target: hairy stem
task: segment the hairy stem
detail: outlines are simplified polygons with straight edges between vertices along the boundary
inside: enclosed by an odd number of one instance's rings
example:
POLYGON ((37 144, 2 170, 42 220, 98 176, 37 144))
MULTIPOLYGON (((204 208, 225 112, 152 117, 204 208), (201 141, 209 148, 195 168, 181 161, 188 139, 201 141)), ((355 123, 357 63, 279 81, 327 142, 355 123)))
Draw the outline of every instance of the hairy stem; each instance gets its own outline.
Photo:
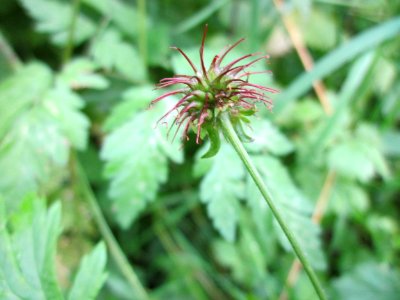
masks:
POLYGON ((78 185, 83 196, 88 202, 94 219, 109 249, 110 253, 116 264, 125 278, 137 295, 138 299, 150 299, 146 291, 125 255, 119 245, 110 228, 107 223, 92 189, 91 190, 90 184, 86 175, 76 156, 72 154, 71 159, 78 185))
POLYGON ((310 280, 311 281, 318 296, 321 300, 325 300, 327 299, 320 283, 308 260, 297 241, 295 237, 289 228, 281 214, 281 213, 274 203, 273 198, 271 194, 265 185, 259 173, 250 158, 249 154, 248 154, 232 126, 229 115, 227 113, 223 113, 220 119, 224 135, 231 144, 241 159, 262 195, 289 241, 292 246, 294 251, 301 262, 310 280))

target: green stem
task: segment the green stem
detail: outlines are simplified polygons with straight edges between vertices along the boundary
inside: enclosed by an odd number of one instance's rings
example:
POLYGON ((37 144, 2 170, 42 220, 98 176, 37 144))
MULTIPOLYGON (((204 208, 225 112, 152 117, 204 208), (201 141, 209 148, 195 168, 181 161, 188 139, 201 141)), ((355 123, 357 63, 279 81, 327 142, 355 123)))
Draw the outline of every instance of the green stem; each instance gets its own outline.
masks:
POLYGON ((139 0, 138 3, 139 19, 138 17, 139 22, 138 26, 139 30, 139 48, 140 54, 145 66, 147 67, 147 15, 146 4, 146 0, 139 0))
POLYGON ((301 262, 309 278, 313 285, 316 292, 321 300, 325 300, 327 299, 320 283, 315 273, 295 237, 284 220, 279 210, 272 200, 273 197, 266 187, 260 175, 236 133, 231 123, 229 115, 227 113, 223 113, 220 120, 224 134, 227 139, 232 145, 247 169, 268 205, 279 224, 292 246, 297 256, 301 262))
POLYGON ((1 32, 0 33, 0 54, 3 55, 6 60, 10 66, 13 70, 13 71, 17 71, 22 65, 21 61, 19 59, 12 48, 7 41, 1 32))
POLYGON ((68 33, 68 37, 67 44, 64 50, 63 60, 64 64, 66 63, 70 60, 72 53, 74 38, 75 28, 79 12, 80 2, 82 0, 74 0, 73 4, 71 20, 69 29, 68 33))
POLYGON ((102 235, 108 246, 110 253, 121 272, 137 295, 138 299, 150 299, 150 298, 133 269, 118 243, 106 221, 104 216, 98 204, 98 202, 91 187, 87 177, 84 171, 75 155, 71 155, 72 163, 76 173, 77 178, 76 178, 84 197, 86 198, 90 206, 94 220, 95 220, 102 235))

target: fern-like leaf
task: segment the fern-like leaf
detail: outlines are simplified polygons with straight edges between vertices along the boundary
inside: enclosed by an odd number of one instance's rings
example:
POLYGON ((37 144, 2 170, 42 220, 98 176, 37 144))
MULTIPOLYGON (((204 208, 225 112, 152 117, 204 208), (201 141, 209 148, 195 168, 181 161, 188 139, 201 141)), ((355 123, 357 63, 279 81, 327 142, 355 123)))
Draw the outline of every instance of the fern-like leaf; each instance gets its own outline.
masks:
POLYGON ((293 145, 286 136, 281 133, 269 120, 265 119, 255 119, 251 125, 251 129, 248 133, 253 140, 253 142, 247 143, 245 146, 248 151, 253 153, 267 152, 271 153, 275 155, 285 155, 293 151, 294 149, 293 145))
POLYGON ((166 110, 165 106, 159 105, 150 110, 141 110, 140 107, 147 107, 155 94, 151 87, 146 87, 146 93, 142 93, 144 88, 137 89, 138 95, 131 91, 127 94, 130 98, 116 107, 109 120, 109 127, 116 127, 106 139, 101 154, 106 163, 105 175, 111 180, 109 195, 113 202, 112 209, 119 224, 124 228, 128 227, 141 211, 146 207, 147 203, 154 200, 161 184, 166 182, 168 174, 168 158, 179 163, 183 158, 182 153, 179 149, 179 140, 173 144, 166 138, 165 127, 161 124, 156 127, 156 123, 162 112, 166 110), (120 107, 137 107, 129 112, 121 113, 120 107))
MULTIPOLYGON (((244 175, 244 169, 240 161, 231 146, 225 143, 221 147, 218 153, 215 157, 207 159, 200 159, 196 164, 211 164, 211 167, 202 180, 200 186, 200 197, 203 203, 207 204, 207 211, 209 216, 212 220, 214 226, 225 239, 231 242, 235 240, 235 235, 239 212, 239 199, 243 197, 244 191, 244 185, 243 181, 244 175)), ((201 169, 201 166, 196 166, 195 169, 201 169)))
MULTIPOLYGON (((311 217, 312 207, 310 202, 294 184, 290 176, 285 167, 281 164, 279 160, 271 156, 255 156, 254 154, 253 158, 256 165, 263 178, 265 183, 276 201, 275 204, 280 210, 288 226, 294 234, 298 242, 311 262, 315 269, 325 269, 325 260, 322 250, 319 236, 320 232, 320 227, 311 221, 311 217)), ((249 204, 251 207, 256 218, 265 218, 265 215, 271 213, 268 207, 251 178, 249 178, 247 191, 249 204)), ((282 245, 287 249, 291 249, 288 241, 278 224, 275 225, 277 233, 282 245)))
POLYGON ((337 296, 336 299, 342 300, 373 300, 377 299, 384 300, 397 300, 400 294, 400 273, 397 271, 389 268, 389 266, 381 265, 373 262, 369 262, 360 265, 350 272, 346 273, 333 283, 334 289, 337 296))
MULTIPOLYGON (((19 0, 30 15, 36 22, 36 27, 37 31, 48 34, 50 34, 51 40, 55 45, 62 46, 69 42, 69 31, 73 13, 73 9, 71 4, 69 5, 65 2, 60 1, 38 0, 19 0)), ((76 23, 75 27, 80 29, 75 31, 73 42, 77 45, 91 37, 94 33, 96 28, 94 24, 87 17, 82 14, 79 14, 76 23)))
POLYGON ((79 269, 72 286, 68 296, 68 300, 79 300, 83 299, 88 300, 96 299, 96 295, 97 295, 107 277, 103 270, 104 270, 106 262, 106 248, 104 243, 99 243, 92 251, 91 255, 86 255, 82 260, 79 269))
POLYGON ((79 110, 83 104, 82 100, 64 84, 54 76, 44 64, 35 63, 24 67, 15 75, 0 85, 0 135, 1 140, 0 149, 0 169, 2 173, 8 175, 0 177, 0 191, 5 197, 8 203, 15 207, 26 193, 35 191, 49 184, 55 173, 61 172, 67 161, 70 146, 80 149, 85 149, 87 137, 88 120, 79 110), (52 80, 56 82, 55 86, 52 85, 52 80))
POLYGON ((135 47, 128 43, 123 41, 119 32, 110 28, 101 34, 96 40, 91 49, 91 54, 94 60, 102 67, 109 71, 116 71, 127 78, 134 81, 143 82, 146 78, 146 74, 145 67, 135 47))
MULTIPOLYGON (((57 240, 61 232, 61 207, 59 203, 55 204, 47 211, 44 200, 33 196, 27 197, 20 209, 7 219, 4 200, 0 198, 0 293, 1 299, 9 300, 16 299, 64 299, 62 291, 56 277, 55 268, 55 259, 57 240)), ((105 265, 105 247, 101 243, 93 252, 85 257, 79 271, 69 300, 94 299, 105 279, 104 269, 105 265), (79 289, 84 289, 83 298, 75 297, 79 283, 79 289)))

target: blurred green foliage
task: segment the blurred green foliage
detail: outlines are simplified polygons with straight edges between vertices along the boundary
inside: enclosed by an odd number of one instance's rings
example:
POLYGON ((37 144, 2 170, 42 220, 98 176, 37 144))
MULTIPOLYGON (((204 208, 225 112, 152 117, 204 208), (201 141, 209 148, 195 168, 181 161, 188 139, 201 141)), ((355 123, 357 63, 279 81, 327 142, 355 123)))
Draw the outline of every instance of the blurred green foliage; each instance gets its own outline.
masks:
POLYGON ((284 1, 281 12, 271 0, 158 0, 1 0, 0 13, 0 298, 8 299, 141 299, 120 274, 112 257, 106 261, 104 244, 94 246, 101 237, 92 220, 90 207, 80 191, 72 161, 79 160, 120 245, 152 299, 285 299, 281 292, 286 290, 288 299, 317 299, 306 276, 300 271, 296 281, 286 281, 294 256, 285 238, 233 150, 224 142, 217 157, 202 159, 208 145, 196 145, 193 137, 184 145, 166 132, 173 121, 156 125, 157 121, 176 99, 172 97, 149 110, 148 105, 158 94, 153 85, 166 75, 190 73, 190 68, 180 55, 169 50, 169 46, 181 46, 196 62, 203 24, 210 24, 205 54, 207 62, 223 47, 244 36, 248 40, 229 55, 235 57, 255 51, 271 53, 271 64, 261 66, 272 71, 274 75, 255 75, 252 82, 281 89, 281 93, 274 98, 275 108, 272 114, 262 106, 247 132, 255 140, 246 146, 284 215, 332 299, 397 299, 400 292, 400 76, 400 3, 394 0, 332 0, 284 1), (284 25, 284 20, 290 19, 316 62, 313 70, 305 71, 284 25), (333 113, 325 113, 313 88, 313 81, 321 79, 333 113), (323 202, 326 207, 318 224, 311 220, 314 211, 323 202), (93 251, 78 263, 91 247, 93 251))

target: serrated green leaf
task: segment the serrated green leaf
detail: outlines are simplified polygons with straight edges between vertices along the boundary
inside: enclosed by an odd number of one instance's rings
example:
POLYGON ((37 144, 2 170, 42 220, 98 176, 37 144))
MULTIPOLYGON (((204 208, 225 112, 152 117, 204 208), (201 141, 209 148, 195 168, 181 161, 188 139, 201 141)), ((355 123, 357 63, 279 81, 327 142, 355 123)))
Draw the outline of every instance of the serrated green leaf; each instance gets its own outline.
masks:
POLYGON ((149 103, 159 95, 157 91, 155 91, 153 86, 147 85, 142 86, 133 87, 125 91, 122 96, 122 102, 114 108, 112 113, 106 120, 104 126, 104 130, 109 131, 114 130, 128 121, 139 111, 149 107, 149 103))
POLYGON ((385 179, 389 177, 389 170, 381 149, 381 145, 378 133, 374 129, 374 127, 362 124, 357 129, 355 134, 356 135, 345 140, 341 143, 332 147, 328 154, 328 164, 330 168, 349 178, 354 178, 364 182, 370 181, 375 174, 379 174, 385 179))
POLYGON ((58 84, 48 92, 43 101, 43 105, 54 118, 59 125, 61 130, 71 144, 77 149, 82 150, 86 148, 89 121, 87 117, 79 111, 83 106, 84 104, 81 98, 64 85, 58 84))
POLYGON ((67 162, 69 150, 71 146, 81 149, 85 147, 87 138, 88 120, 79 110, 83 104, 82 100, 68 88, 60 83, 52 88, 51 84, 53 77, 51 71, 44 65, 36 63, 22 68, 16 75, 0 85, 0 107, 4 107, 4 110, 0 110, 0 120, 4 120, 0 126, 2 130, 7 130, 1 138, 0 151, 0 170, 7 175, 0 178, 0 191, 12 207, 18 206, 20 199, 28 192, 36 191, 40 187, 51 184, 51 180, 57 172, 60 172, 67 162), (9 103, 16 103, 15 107, 9 103))
POLYGON ((17 121, 13 124, 13 128, 8 133, 3 140, 0 146, 0 170, 8 176, 3 176, 0 180, 0 190, 10 202, 14 206, 18 204, 18 200, 22 198, 26 193, 36 191, 39 185, 47 182, 55 170, 63 166, 67 163, 68 155, 68 149, 66 141, 57 124, 49 114, 43 108, 37 107, 21 114, 17 121))
POLYGON ((17 116, 23 111, 32 103, 38 101, 51 85, 52 75, 48 68, 41 64, 35 63, 23 67, 13 76, 0 84, 0 138, 1 140, 6 132, 7 132, 17 116), (11 102, 14 105, 10 105, 11 102))
POLYGON ((332 194, 331 198, 329 202, 329 209, 331 209, 338 215, 344 216, 349 215, 357 214, 361 213, 366 212, 370 205, 368 195, 360 186, 355 183, 350 181, 340 180, 336 180, 335 186, 332 190, 332 194))
POLYGON ((328 164, 330 168, 334 170, 340 174, 345 176, 349 178, 355 178, 360 180, 364 182, 368 181, 373 177, 374 173, 374 165, 369 159, 367 155, 367 150, 368 146, 358 141, 347 141, 345 142, 333 147, 329 152, 328 157, 328 164))
POLYGON ((72 89, 80 89, 87 88, 98 89, 102 89, 107 88, 109 84, 105 77, 95 73, 95 72, 98 67, 90 60, 86 58, 78 58, 71 61, 66 65, 64 67, 61 73, 59 74, 58 79, 72 89))
MULTIPOLYGON (((55 271, 55 260, 57 241, 61 231, 61 203, 56 203, 47 210, 45 206, 45 200, 33 196, 24 199, 24 205, 21 206, 22 210, 15 211, 12 217, 8 219, 5 213, 5 205, 4 200, 0 198, 0 294, 4 300, 19 299, 64 299, 55 271)), ((96 248, 94 254, 84 260, 83 265, 78 274, 89 272, 83 268, 88 266, 90 262, 93 266, 90 271, 94 280, 97 276, 104 278, 104 271, 105 250, 103 245, 102 249, 96 248), (99 264, 94 267, 94 263, 99 264)), ((94 299, 103 281, 97 281, 97 286, 87 285, 83 286, 87 294, 94 298, 69 298, 72 299, 94 299)))
POLYGON ((263 252, 256 240, 254 234, 246 230, 238 242, 234 244, 221 240, 214 244, 214 250, 220 263, 232 270, 234 278, 240 282, 249 284, 250 283, 254 285, 255 281, 265 273, 265 262, 263 259, 263 252))
MULTIPOLYGON (((69 41, 69 29, 70 29, 73 12, 72 5, 68 5, 67 3, 60 1, 38 0, 19 0, 27 11, 36 22, 36 29, 40 32, 50 34, 53 43, 59 46, 66 45, 69 41)), ((79 28, 79 30, 75 30, 73 43, 76 45, 90 38, 95 33, 96 27, 87 17, 80 13, 77 17, 75 28, 79 28)))
MULTIPOLYGON (((111 180, 109 195, 113 201, 112 208, 115 214, 115 218, 122 227, 127 228, 137 216, 145 207, 147 203, 154 200, 156 196, 160 185, 167 180, 168 170, 168 158, 178 163, 182 162, 183 158, 183 154, 179 147, 179 139, 173 144, 167 139, 166 128, 160 124, 156 127, 156 123, 162 114, 166 109, 167 101, 166 101, 149 110, 138 111, 134 114, 125 115, 121 118, 130 118, 125 123, 117 127, 106 139, 101 152, 102 157, 106 162, 105 176, 111 180)), ((137 98, 132 98, 127 101, 142 101, 139 93, 137 98)), ((118 105, 113 112, 120 115, 121 110, 118 105)), ((119 120, 113 113, 110 118, 114 120, 119 120)), ((122 103, 120 107, 125 107, 127 103, 122 103)), ((150 94, 152 90, 148 88, 150 94)), ((119 123, 121 121, 112 121, 119 123)))
POLYGON ((115 70, 121 74, 134 81, 143 82, 146 78, 146 72, 144 64, 135 48, 131 45, 123 41, 118 31, 112 29, 108 29, 97 38, 91 48, 91 54, 96 62, 102 67, 108 70, 115 70))
POLYGON ((261 120, 253 120, 251 127, 252 127, 252 131, 249 135, 253 138, 253 142, 246 144, 246 149, 254 153, 258 153, 267 151, 275 155, 284 155, 292 152, 294 148, 291 142, 267 119, 263 119, 261 120))
POLYGON ((400 272, 391 269, 387 266, 371 262, 360 265, 350 272, 342 276, 333 282, 334 289, 337 295, 338 300, 344 299, 349 300, 373 300, 377 299, 384 300, 397 300, 400 293, 400 272))
POLYGON ((381 175, 384 179, 388 179, 390 177, 390 173, 388 165, 384 157, 383 152, 383 143, 382 138, 375 125, 365 123, 361 123, 357 128, 355 133, 357 137, 365 143, 371 143, 375 146, 367 148, 367 154, 371 161, 374 165, 376 172, 381 175))
MULTIPOLYGON (((239 225, 241 229, 237 242, 233 243, 221 240, 218 240, 213 243, 213 248, 216 258, 220 264, 229 269, 232 273, 233 278, 241 284, 253 290, 252 295, 255 299, 265 299, 270 297, 277 292, 276 287, 275 280, 266 267, 267 265, 267 258, 273 251, 274 245, 270 244, 265 249, 263 244, 259 242, 257 234, 254 231, 254 216, 250 214, 247 210, 242 210, 239 225)), ((266 231, 266 235, 272 236, 271 232, 265 227, 261 230, 266 231)))
POLYGON ((207 211, 209 216, 212 220, 214 226, 226 240, 231 242, 235 240, 235 233, 238 220, 238 201, 243 195, 244 189, 244 185, 242 180, 244 176, 244 170, 240 160, 237 159, 237 155, 229 145, 223 144, 216 156, 210 159, 213 163, 211 168, 200 183, 200 197, 203 203, 207 204, 207 211))
MULTIPOLYGON (((263 156, 253 156, 254 161, 273 197, 276 205, 280 211, 289 227, 311 263, 317 269, 323 269, 326 267, 325 259, 322 251, 319 237, 320 229, 318 225, 314 224, 311 220, 311 213, 312 207, 309 200, 303 194, 294 184, 288 172, 278 159, 265 155, 263 156)), ((247 198, 250 206, 255 213, 260 217, 264 216, 271 213, 265 201, 258 190, 253 181, 249 177, 247 188, 247 198)), ((282 245, 287 249, 291 249, 286 237, 277 223, 275 228, 282 245)))
POLYGON ((83 299, 87 300, 96 299, 96 296, 104 283, 107 276, 104 272, 106 261, 106 249, 105 245, 102 241, 93 249, 91 253, 83 257, 79 269, 72 286, 68 296, 68 300, 79 300, 83 299))
POLYGON ((54 205, 47 213, 44 208, 43 200, 32 197, 29 201, 35 201, 34 210, 30 220, 24 226, 20 226, 18 231, 8 232, 6 225, 1 229, 2 233, 2 240, 0 244, 4 244, 8 249, 0 256, 5 258, 0 267, 5 279, 4 286, 9 294, 23 298, 42 299, 63 299, 60 288, 56 280, 54 265, 54 257, 56 245, 56 239, 58 238, 60 225, 60 205, 54 205), (28 295, 22 296, 26 291, 30 291, 28 295))
POLYGON ((135 37, 137 34, 137 27, 133 25, 135 21, 138 17, 135 8, 131 5, 123 1, 117 0, 110 1, 108 0, 83 0, 82 2, 87 5, 93 8, 99 12, 105 17, 110 19, 124 34, 130 37, 135 37))

